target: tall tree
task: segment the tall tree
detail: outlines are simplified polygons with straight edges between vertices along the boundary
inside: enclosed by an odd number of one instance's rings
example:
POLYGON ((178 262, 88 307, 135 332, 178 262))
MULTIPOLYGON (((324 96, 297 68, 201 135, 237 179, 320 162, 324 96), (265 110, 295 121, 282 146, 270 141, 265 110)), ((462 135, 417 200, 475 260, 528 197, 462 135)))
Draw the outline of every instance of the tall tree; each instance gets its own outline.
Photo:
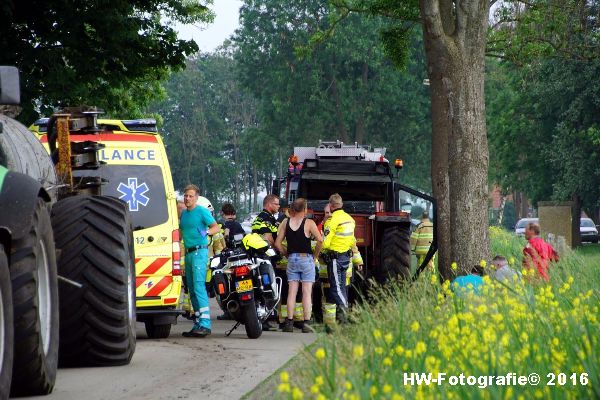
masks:
POLYGON ((167 77, 168 70, 184 67, 185 58, 199 50, 195 42, 178 39, 172 24, 177 21, 186 23, 207 22, 213 18, 207 7, 213 0, 131 0, 76 0, 72 1, 54 0, 7 0, 0 5, 0 65, 16 65, 21 70, 23 114, 19 118, 28 123, 36 117, 38 108, 44 114, 54 106, 87 104, 100 106, 117 116, 139 112, 155 95, 161 93, 159 82, 167 77))
POLYGON ((387 147, 389 157, 402 157, 405 161, 404 182, 430 191, 430 118, 427 88, 422 85, 426 73, 422 41, 414 34, 407 39, 412 57, 404 74, 399 74, 390 60, 384 54, 378 31, 385 23, 378 17, 364 19, 357 15, 348 17, 337 25, 327 41, 312 46, 306 51, 312 36, 325 31, 332 26, 333 8, 324 0, 305 0, 290 2, 272 0, 246 1, 240 13, 241 25, 234 38, 242 83, 258 98, 260 153, 252 160, 262 165, 263 170, 282 172, 293 145, 315 146, 319 139, 328 140, 335 139, 387 147))
POLYGON ((484 74, 487 24, 489 11, 489 0, 456 1, 452 0, 368 0, 364 1, 334 0, 342 16, 355 11, 385 16, 391 19, 391 26, 383 31, 383 40, 390 55, 401 65, 406 59, 408 33, 415 23, 421 22, 427 59, 427 69, 431 86, 432 138, 431 164, 433 193, 438 202, 438 219, 439 265, 441 274, 446 278, 452 277, 451 262, 457 262, 461 274, 467 273, 482 259, 487 259, 489 250, 487 207, 488 199, 488 153, 485 118, 484 87, 484 74))

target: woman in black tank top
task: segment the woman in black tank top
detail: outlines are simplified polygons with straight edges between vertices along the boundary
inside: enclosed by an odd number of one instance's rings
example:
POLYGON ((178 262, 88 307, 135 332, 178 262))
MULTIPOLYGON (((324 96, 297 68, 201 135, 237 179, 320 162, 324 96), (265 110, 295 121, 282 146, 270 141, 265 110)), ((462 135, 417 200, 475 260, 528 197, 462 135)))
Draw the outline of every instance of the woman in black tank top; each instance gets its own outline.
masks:
POLYGON ((290 210, 291 217, 286 219, 280 224, 275 246, 282 254, 288 256, 287 272, 289 287, 287 302, 288 317, 283 328, 284 332, 293 332, 293 318, 296 296, 301 282, 302 284, 302 300, 304 319, 302 332, 312 332, 309 324, 312 308, 312 286, 315 281, 315 261, 318 257, 322 244, 322 238, 314 221, 306 218, 306 200, 299 198, 292 203, 290 210), (316 248, 312 251, 311 239, 317 242, 316 248), (282 245, 283 239, 287 239, 287 249, 282 245))

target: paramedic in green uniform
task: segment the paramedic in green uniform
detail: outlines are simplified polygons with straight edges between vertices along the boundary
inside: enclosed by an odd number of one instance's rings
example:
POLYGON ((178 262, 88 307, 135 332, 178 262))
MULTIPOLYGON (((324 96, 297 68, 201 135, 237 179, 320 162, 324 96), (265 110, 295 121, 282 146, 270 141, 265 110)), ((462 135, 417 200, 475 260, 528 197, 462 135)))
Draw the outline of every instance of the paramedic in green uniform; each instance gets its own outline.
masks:
POLYGON ((180 228, 186 248, 185 265, 187 283, 191 301, 195 312, 194 325, 191 331, 182 333, 186 337, 205 337, 211 333, 211 325, 209 307, 209 300, 205 285, 208 260, 208 253, 209 237, 219 232, 220 228, 207 208, 197 205, 199 194, 199 188, 194 185, 188 185, 184 192, 184 202, 186 209, 181 213, 180 228))

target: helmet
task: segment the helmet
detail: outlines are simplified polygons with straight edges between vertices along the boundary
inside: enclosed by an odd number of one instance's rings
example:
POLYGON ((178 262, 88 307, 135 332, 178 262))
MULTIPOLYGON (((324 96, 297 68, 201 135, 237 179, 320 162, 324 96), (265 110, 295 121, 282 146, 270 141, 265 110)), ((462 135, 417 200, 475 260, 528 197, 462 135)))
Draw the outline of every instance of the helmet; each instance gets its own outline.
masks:
POLYGON ((196 204, 204 207, 208 209, 209 211, 214 212, 214 209, 211 202, 205 197, 201 196, 199 196, 199 197, 196 204))

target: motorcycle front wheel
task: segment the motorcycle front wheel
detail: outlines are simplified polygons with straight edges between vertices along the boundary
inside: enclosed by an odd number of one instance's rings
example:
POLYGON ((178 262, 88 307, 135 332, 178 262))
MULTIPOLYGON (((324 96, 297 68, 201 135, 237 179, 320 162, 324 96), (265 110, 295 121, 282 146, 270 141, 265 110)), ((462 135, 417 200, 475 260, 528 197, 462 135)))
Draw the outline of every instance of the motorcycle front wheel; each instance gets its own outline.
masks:
POLYGON ((245 304, 241 306, 241 312, 244 323, 245 328, 247 335, 250 339, 256 339, 260 337, 262 333, 262 325, 258 318, 255 302, 253 300, 251 303, 245 304))

